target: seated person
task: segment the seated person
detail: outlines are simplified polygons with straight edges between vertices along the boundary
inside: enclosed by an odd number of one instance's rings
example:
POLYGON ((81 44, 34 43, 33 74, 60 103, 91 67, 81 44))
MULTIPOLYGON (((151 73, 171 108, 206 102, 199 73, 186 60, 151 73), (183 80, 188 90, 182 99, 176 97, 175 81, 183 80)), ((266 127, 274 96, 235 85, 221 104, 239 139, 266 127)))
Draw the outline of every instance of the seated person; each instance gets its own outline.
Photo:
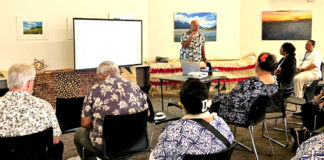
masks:
POLYGON ((34 81, 35 76, 36 72, 33 66, 28 64, 14 64, 9 68, 8 75, 7 83, 9 90, 4 96, 0 98, 0 137, 12 137, 28 135, 42 131, 43 131, 51 127, 53 128, 53 159, 62 160, 64 145, 59 139, 61 132, 56 116, 50 103, 44 100, 38 98, 31 95, 33 91, 34 81))
MULTIPOLYGON (((297 74, 293 79, 294 83, 294 86, 295 96, 301 98, 304 96, 303 91, 304 84, 309 83, 311 83, 313 80, 317 80, 322 77, 321 71, 320 71, 322 59, 321 54, 313 48, 315 48, 315 41, 313 40, 308 40, 305 46, 306 51, 299 55, 297 61, 297 67, 298 65, 297 74)), ((297 115, 299 114, 294 114, 297 115)))
POLYGON ((324 122, 322 120, 324 119, 323 115, 324 109, 324 87, 322 87, 321 93, 318 95, 316 97, 314 101, 306 104, 302 105, 301 110, 302 110, 301 114, 303 123, 303 126, 307 128, 309 130, 314 130, 314 118, 317 114, 316 126, 315 130, 323 126, 324 126, 324 122))
POLYGON ((321 159, 323 158, 324 150, 323 143, 324 145, 324 133, 323 133, 321 134, 320 134, 310 138, 304 142, 300 145, 296 152, 296 156, 291 159, 291 160, 314 159, 314 160, 321 159))
POLYGON ((276 68, 277 68, 274 72, 274 73, 277 77, 277 81, 279 86, 283 88, 289 88, 293 87, 293 79, 295 75, 297 70, 296 66, 295 51, 296 50, 294 46, 290 43, 285 43, 281 46, 280 50, 280 54, 283 56, 284 56, 279 62, 276 68))
POLYGON ((161 135, 159 136, 157 145, 155 149, 151 153, 150 159, 158 159, 162 160, 169 159, 181 159, 187 154, 200 155, 216 153, 226 149, 226 145, 221 141, 212 133, 207 129, 197 122, 190 119, 201 119, 207 122, 216 129, 231 143, 235 140, 228 126, 216 113, 210 114, 207 107, 208 105, 203 101, 208 101, 208 92, 206 86, 199 80, 194 79, 190 79, 182 84, 180 92, 180 100, 183 109, 186 114, 182 119, 170 122, 165 129, 161 135), (193 142, 196 145, 192 145, 193 142))
POLYGON ((218 112, 218 115, 224 119, 227 123, 236 124, 242 124, 242 125, 246 124, 248 120, 247 116, 250 112, 252 104, 259 96, 269 96, 275 94, 278 90, 278 86, 275 80, 271 74, 274 70, 276 66, 277 62, 275 56, 269 53, 263 53, 258 57, 255 69, 257 76, 248 78, 244 81, 238 83, 238 84, 229 94, 215 93, 214 101, 221 101, 218 112))
MULTIPOLYGON (((138 85, 122 77, 118 67, 114 62, 107 61, 100 64, 97 69, 97 74, 100 76, 101 80, 98 84, 93 85, 86 96, 84 102, 81 117, 81 127, 75 132, 74 139, 74 143, 76 146, 77 151, 80 157, 82 157, 82 148, 85 147, 84 152, 84 156, 85 160, 96 160, 96 156, 102 156, 102 141, 103 131, 104 115, 123 115, 132 114, 146 110, 148 107, 146 94, 142 91, 138 85)), ((123 143, 122 139, 120 142, 123 143)))

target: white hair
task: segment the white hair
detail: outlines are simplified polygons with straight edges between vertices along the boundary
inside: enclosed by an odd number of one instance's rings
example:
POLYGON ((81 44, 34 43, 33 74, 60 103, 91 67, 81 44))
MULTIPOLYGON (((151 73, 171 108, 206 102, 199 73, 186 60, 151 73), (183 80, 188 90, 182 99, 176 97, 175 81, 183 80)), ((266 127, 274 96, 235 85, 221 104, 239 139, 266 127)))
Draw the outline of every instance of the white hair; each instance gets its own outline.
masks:
POLYGON ((106 62, 102 62, 98 67, 97 70, 97 74, 105 75, 106 74, 109 72, 117 72, 119 73, 120 71, 117 65, 113 62, 109 61, 104 61, 106 62))
POLYGON ((13 64, 9 69, 8 74, 7 85, 9 89, 14 88, 18 88, 20 89, 25 87, 28 81, 33 80, 34 80, 36 73, 35 68, 31 65, 24 63, 20 63, 22 64, 13 64))

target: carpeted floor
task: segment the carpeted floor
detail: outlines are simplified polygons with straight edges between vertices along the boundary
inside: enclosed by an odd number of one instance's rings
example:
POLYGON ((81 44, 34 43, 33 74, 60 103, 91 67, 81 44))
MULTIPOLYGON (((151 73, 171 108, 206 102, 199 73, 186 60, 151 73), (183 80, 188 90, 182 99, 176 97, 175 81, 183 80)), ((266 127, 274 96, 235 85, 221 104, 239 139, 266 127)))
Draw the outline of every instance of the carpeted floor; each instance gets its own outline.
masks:
MULTIPOLYGON (((260 160, 288 160, 295 156, 295 152, 292 148, 292 142, 290 134, 288 132, 289 145, 286 149, 274 143, 272 143, 274 150, 274 156, 266 156, 271 153, 270 145, 268 140, 261 137, 262 131, 262 125, 260 124, 254 127, 254 137, 257 150, 260 160)), ((73 143, 73 137, 74 133, 61 135, 61 139, 65 145, 64 150, 64 155, 63 159, 66 160, 72 157, 76 157, 77 153, 75 147, 73 143)), ((239 127, 237 127, 237 131, 235 139, 248 146, 252 148, 252 144, 248 129, 239 127)), ((237 160, 235 159, 246 160, 255 159, 255 153, 241 150, 240 146, 237 146, 233 153, 232 158, 230 159, 237 160)), ((285 136, 284 132, 278 131, 274 131, 273 128, 275 120, 267 120, 267 129, 268 127, 270 137, 271 137, 283 143, 285 142, 285 136)), ((153 98, 150 94, 150 98, 154 107, 155 111, 161 110, 161 100, 160 95, 154 95, 153 98)), ((165 125, 161 124, 163 125, 155 126, 155 133, 152 144, 154 145, 157 143, 157 139, 162 129, 165 125)), ((168 101, 176 102, 180 101, 177 95, 172 96, 170 95, 164 95, 164 107, 168 101)), ((182 116, 182 110, 174 107, 170 107, 169 110, 173 115, 182 116)), ((292 112, 287 111, 287 121, 301 122, 301 119, 291 117, 292 112)), ((143 160, 147 158, 147 154, 131 157, 130 159, 135 160, 143 160)), ((148 131, 150 137, 151 135, 153 125, 148 123, 148 131)), ((292 128, 296 128, 301 127, 298 125, 288 124, 288 129, 292 128)), ((295 105, 288 104, 287 109, 295 109, 295 105)), ((284 128, 283 123, 279 123, 278 128, 284 128)), ((282 122, 279 119, 278 122, 282 122)))

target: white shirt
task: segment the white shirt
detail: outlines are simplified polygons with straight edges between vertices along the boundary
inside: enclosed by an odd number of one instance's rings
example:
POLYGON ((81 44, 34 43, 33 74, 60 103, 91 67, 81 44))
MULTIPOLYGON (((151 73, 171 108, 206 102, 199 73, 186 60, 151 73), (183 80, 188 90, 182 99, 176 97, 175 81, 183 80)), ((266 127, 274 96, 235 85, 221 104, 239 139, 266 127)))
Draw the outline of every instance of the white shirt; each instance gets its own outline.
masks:
POLYGON ((297 60, 297 64, 298 68, 304 68, 312 64, 316 65, 316 68, 309 70, 320 77, 322 77, 321 71, 320 71, 322 60, 321 54, 318 51, 314 50, 310 53, 307 53, 305 57, 305 55, 306 51, 302 52, 304 53, 299 54, 297 60))

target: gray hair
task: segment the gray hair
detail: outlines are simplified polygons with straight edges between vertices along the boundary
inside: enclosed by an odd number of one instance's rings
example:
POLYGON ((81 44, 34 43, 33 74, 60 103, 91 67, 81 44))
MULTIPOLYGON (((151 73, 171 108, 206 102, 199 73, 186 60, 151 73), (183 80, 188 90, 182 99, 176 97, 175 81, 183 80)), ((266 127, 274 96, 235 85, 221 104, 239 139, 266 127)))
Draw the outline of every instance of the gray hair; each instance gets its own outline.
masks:
POLYGON ((8 75, 7 84, 9 89, 14 88, 18 88, 20 89, 25 87, 28 81, 33 80, 34 80, 36 73, 35 69, 32 65, 24 63, 20 63, 22 64, 14 64, 9 68, 8 75))
POLYGON ((102 62, 98 67, 97 70, 97 74, 105 75, 106 74, 109 72, 117 72, 119 73, 120 71, 117 65, 113 62, 109 61, 104 61, 106 62, 102 62))

